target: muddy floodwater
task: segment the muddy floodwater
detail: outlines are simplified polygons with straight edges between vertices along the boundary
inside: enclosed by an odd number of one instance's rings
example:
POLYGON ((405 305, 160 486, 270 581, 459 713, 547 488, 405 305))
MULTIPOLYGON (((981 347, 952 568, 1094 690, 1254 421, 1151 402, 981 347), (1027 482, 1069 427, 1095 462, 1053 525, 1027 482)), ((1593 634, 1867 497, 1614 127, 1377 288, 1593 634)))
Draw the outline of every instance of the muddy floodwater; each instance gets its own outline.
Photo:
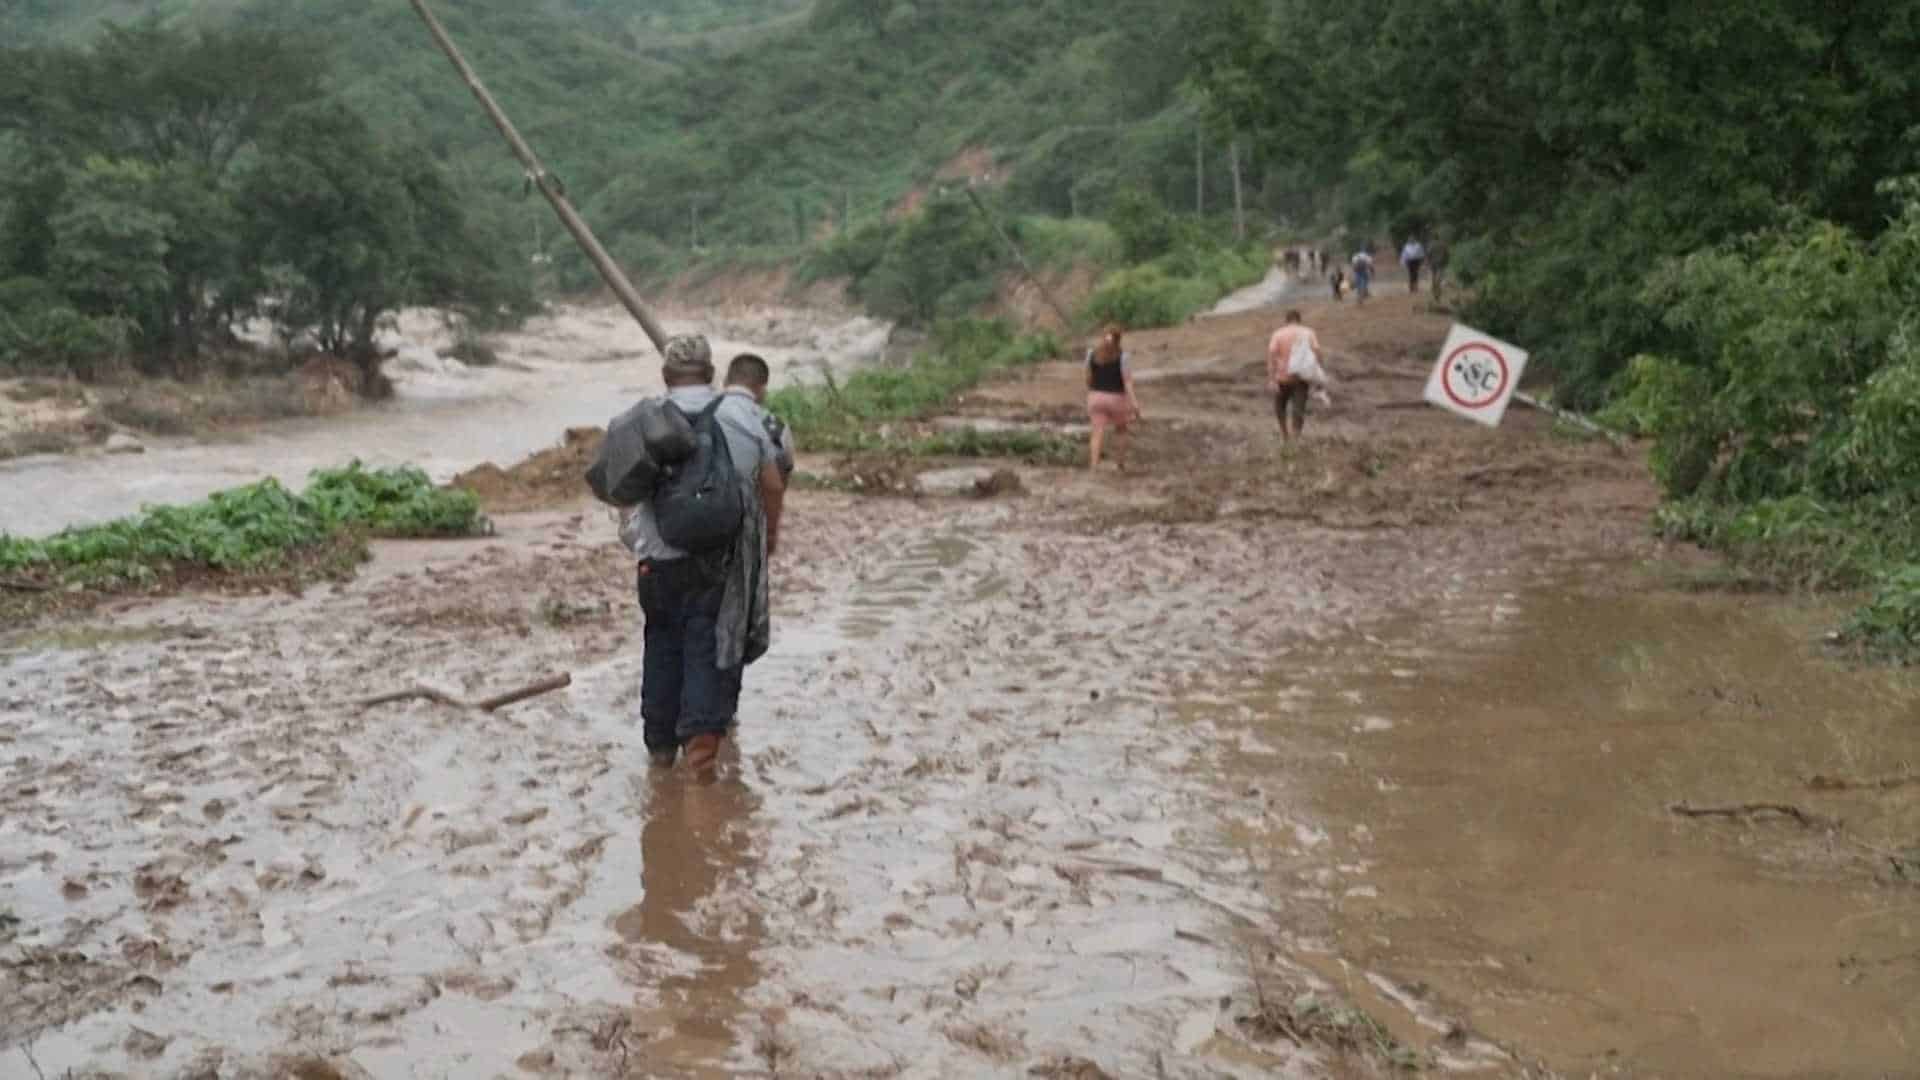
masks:
MULTIPOLYGON (((1616 581, 1576 580, 1450 605, 1437 616, 1324 647, 1245 702, 1244 727, 1290 766, 1325 832, 1247 835, 1251 847, 1280 852, 1272 884, 1326 911, 1303 956, 1414 1041, 1444 1045, 1453 1021, 1571 1076, 1624 1067, 1635 1076, 1899 1076, 1920 1070, 1920 802, 1909 788, 1839 790, 1840 782, 1903 775, 1920 756, 1920 686, 1909 674, 1849 671, 1809 649, 1826 624, 1817 614, 1781 601, 1647 591, 1625 570, 1616 581), (1750 804, 1780 804, 1806 813, 1811 825, 1775 809, 1718 814, 1750 804)), ((1245 756, 1234 764, 1236 776, 1271 776, 1275 756, 1245 756)))
MULTIPOLYGON (((272 477, 298 491, 312 471, 359 459, 372 466, 416 465, 440 483, 483 462, 512 463, 555 443, 569 427, 603 424, 633 400, 660 387, 658 357, 625 311, 594 307, 560 307, 515 332, 488 339, 502 360, 497 367, 469 367, 439 354, 454 342, 442 323, 426 314, 410 313, 383 342, 398 353, 385 367, 397 386, 395 399, 344 416, 274 424, 217 441, 152 438, 141 456, 47 455, 0 462, 0 532, 32 537, 130 514, 145 504, 189 503, 214 491, 272 477)), ((778 383, 815 379, 823 367, 841 370, 871 360, 886 343, 891 327, 874 319, 803 310, 773 309, 704 323, 721 369, 735 352, 752 350, 767 358, 778 383)))
MULTIPOLYGON (((1495 433, 1411 406, 1448 320, 1402 295, 1307 309, 1344 381, 1298 447, 1279 447, 1260 384, 1265 308, 1134 336, 1147 420, 1126 474, 1009 464, 1023 491, 989 498, 864 498, 816 486, 793 491, 774 572, 775 646, 747 675, 738 732, 711 778, 648 767, 637 718, 640 652, 633 569, 606 510, 566 489, 472 541, 381 542, 356 578, 287 596, 212 592, 106 599, 83 614, 0 631, 0 1076, 299 1078, 630 1077, 1380 1077, 1408 1068, 1496 1076, 1909 1076, 1920 1059, 1920 688, 1910 672, 1845 667, 1821 643, 1843 608, 1803 598, 1694 593, 1670 585, 1698 563, 1648 536, 1655 494, 1638 458, 1517 411, 1495 433), (492 713, 460 705, 562 673, 571 685, 492 713), (420 685, 449 699, 364 700, 420 685)), ((1066 423, 1084 408, 1084 368, 1063 361, 968 394, 965 415, 1007 423, 1066 423)), ((628 378, 575 358, 527 365, 549 404, 628 378)), ((514 405, 462 406, 502 425, 514 405)))

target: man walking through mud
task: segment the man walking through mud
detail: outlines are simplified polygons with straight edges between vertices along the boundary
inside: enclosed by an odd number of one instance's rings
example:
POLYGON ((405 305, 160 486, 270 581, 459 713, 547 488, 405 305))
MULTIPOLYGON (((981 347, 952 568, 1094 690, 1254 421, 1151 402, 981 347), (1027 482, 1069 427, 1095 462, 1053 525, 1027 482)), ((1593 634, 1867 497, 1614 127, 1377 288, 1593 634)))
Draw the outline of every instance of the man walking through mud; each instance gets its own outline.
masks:
POLYGON ((1313 387, 1310 381, 1289 371, 1290 360, 1296 347, 1303 343, 1311 352, 1316 363, 1324 364, 1325 354, 1314 331, 1304 326, 1299 310, 1290 310, 1286 312, 1284 325, 1271 336, 1267 355, 1268 389, 1274 396, 1274 408, 1284 444, 1289 444, 1303 434, 1309 399, 1313 387))
POLYGON ((628 513, 620 534, 638 561, 638 599, 645 618, 641 705, 644 740, 653 763, 701 770, 712 765, 735 719, 745 666, 764 654, 770 642, 767 562, 777 545, 785 487, 776 447, 767 430, 764 412, 749 394, 717 395, 712 387, 715 371, 706 339, 687 334, 667 341, 663 371, 667 400, 692 419, 713 405, 713 418, 726 445, 747 511, 732 541, 697 555, 676 548, 662 540, 652 505, 644 501, 628 513))

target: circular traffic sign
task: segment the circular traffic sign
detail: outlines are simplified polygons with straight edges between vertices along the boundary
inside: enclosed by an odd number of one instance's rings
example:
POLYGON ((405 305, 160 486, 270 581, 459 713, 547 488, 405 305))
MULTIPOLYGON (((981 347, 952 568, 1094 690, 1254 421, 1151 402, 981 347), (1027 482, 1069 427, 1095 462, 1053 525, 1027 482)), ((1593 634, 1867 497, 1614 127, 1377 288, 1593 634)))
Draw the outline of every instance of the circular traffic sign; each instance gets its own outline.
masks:
POLYGON ((1474 341, 1462 345, 1447 356, 1443 364, 1441 384, 1446 395, 1454 404, 1464 409, 1481 409, 1497 403, 1503 398, 1510 377, 1507 361, 1500 351, 1484 342, 1474 341))

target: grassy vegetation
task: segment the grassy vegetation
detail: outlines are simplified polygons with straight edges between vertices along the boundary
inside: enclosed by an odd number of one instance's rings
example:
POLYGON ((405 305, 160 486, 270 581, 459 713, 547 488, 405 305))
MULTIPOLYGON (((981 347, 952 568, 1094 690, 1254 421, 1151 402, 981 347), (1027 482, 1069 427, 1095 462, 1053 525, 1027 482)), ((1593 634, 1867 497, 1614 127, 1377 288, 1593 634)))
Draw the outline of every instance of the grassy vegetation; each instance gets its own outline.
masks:
POLYGON ((1125 268, 1107 277, 1085 303, 1088 317, 1097 322, 1117 322, 1132 329, 1174 325, 1208 309, 1228 293, 1259 282, 1267 271, 1267 257, 1260 250, 1224 247, 1205 251, 1184 250, 1137 266, 1125 268))
POLYGON ((1222 224, 1177 217, 1146 194, 1134 190, 1117 199, 1111 213, 1111 231, 1119 255, 1128 266, 1108 276, 1085 304, 1087 317, 1099 322, 1116 322, 1131 328, 1175 325, 1206 309, 1232 291, 1259 282, 1269 268, 1269 256, 1261 245, 1233 243, 1222 224))
POLYGON ((272 479, 215 494, 191 505, 148 507, 138 514, 102 525, 70 529, 40 540, 0 535, 0 572, 16 581, 42 584, 139 585, 197 573, 248 573, 288 567, 320 550, 368 536, 415 537, 471 535, 483 527, 477 498, 468 492, 435 488, 420 470, 409 468, 368 470, 356 462, 343 468, 316 472, 305 491, 297 496, 272 479))
POLYGON ((1016 236, 1030 262, 1038 269, 1065 271, 1082 264, 1104 268, 1122 265, 1124 255, 1119 236, 1106 221, 1082 218, 1060 219, 1034 215, 1020 218, 1017 224, 1016 236))
POLYGON ((1667 538, 1696 543, 1723 552, 1743 574, 1778 588, 1869 589, 1872 597, 1843 626, 1841 639, 1863 653, 1882 659, 1911 662, 1920 657, 1920 494, 1912 491, 1858 500, 1823 499, 1802 493, 1745 504, 1727 503, 1703 496, 1667 504, 1657 513, 1657 529, 1667 538))
POLYGON ((1650 462, 1672 500, 1658 519, 1662 532, 1724 551, 1743 568, 1787 587, 1875 589, 1875 597, 1849 624, 1845 636, 1868 652, 1920 661, 1920 324, 1913 318, 1920 292, 1911 282, 1912 253, 1920 250, 1920 180, 1886 186, 1903 204, 1881 235, 1870 241, 1832 223, 1805 220, 1661 266, 1644 288, 1686 347, 1634 357, 1618 380, 1606 420, 1654 439, 1650 462))
POLYGON ((872 429, 878 423, 922 418, 992 373, 1049 359, 1060 352, 1061 345, 1049 334, 1019 334, 1001 320, 957 319, 935 324, 932 346, 904 366, 867 368, 856 372, 845 381, 780 389, 769 396, 768 407, 793 427, 804 447, 813 450, 915 449, 927 453, 955 452, 938 447, 987 446, 979 434, 971 444, 938 436, 911 444, 893 444, 872 429))
POLYGON ((972 428, 912 435, 903 435, 854 428, 832 431, 823 439, 807 441, 809 450, 865 453, 886 456, 939 458, 943 457, 1009 459, 1032 465, 1070 465, 1082 463, 1086 452, 1083 440, 1060 434, 1040 431, 980 431, 972 428))

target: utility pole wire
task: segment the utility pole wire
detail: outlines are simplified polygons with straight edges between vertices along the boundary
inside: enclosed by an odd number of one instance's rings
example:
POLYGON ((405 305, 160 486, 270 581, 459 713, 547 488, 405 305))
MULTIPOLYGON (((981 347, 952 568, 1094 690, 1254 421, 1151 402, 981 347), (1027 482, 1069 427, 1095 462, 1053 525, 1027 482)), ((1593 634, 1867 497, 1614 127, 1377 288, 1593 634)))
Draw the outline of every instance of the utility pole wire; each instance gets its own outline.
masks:
POLYGON ((470 67, 440 22, 422 0, 411 0, 411 5, 526 170, 529 181, 545 196, 566 229, 580 245, 612 291, 639 324, 657 350, 663 351, 668 335, 648 311, 629 279, 596 239, 588 226, 571 205, 558 182, 551 176, 470 67))

